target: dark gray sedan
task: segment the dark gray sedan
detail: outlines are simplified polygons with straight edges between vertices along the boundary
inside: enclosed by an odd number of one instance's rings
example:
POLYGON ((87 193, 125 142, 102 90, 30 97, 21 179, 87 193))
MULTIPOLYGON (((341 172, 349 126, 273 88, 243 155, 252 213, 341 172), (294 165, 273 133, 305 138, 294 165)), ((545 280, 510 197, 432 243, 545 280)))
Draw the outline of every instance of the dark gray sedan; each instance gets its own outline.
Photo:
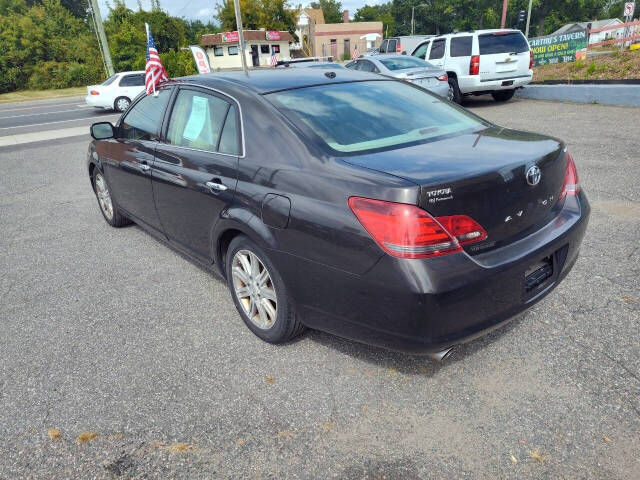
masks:
POLYGON ((442 97, 453 100, 453 91, 449 86, 447 73, 439 68, 419 58, 403 55, 389 54, 391 55, 363 55, 356 60, 347 64, 346 67, 350 69, 379 73, 383 75, 392 77, 412 83, 428 90, 442 97))

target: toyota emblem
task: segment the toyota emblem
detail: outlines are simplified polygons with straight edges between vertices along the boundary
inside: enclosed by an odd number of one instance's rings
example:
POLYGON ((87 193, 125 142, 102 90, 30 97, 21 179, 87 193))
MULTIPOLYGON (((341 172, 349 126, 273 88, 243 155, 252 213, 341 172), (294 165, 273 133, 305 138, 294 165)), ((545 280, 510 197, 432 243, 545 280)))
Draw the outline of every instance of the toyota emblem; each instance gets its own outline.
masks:
POLYGON ((526 176, 527 183, 532 186, 533 186, 537 185, 540 181, 541 177, 541 172, 538 166, 534 165, 527 170, 525 177, 526 176))

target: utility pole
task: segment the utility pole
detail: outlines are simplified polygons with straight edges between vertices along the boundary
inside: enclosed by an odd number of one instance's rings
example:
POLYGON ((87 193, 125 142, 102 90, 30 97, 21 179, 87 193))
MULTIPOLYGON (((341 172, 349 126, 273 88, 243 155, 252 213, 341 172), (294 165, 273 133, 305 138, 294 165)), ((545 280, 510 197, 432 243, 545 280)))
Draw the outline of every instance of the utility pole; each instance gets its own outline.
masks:
POLYGON ((243 31, 241 13, 239 2, 239 0, 234 0, 234 6, 239 39, 240 52, 243 70, 247 74, 247 64, 245 54, 245 45, 243 31))
POLYGON ((94 19, 100 46, 108 78, 115 73, 106 36, 104 29, 100 12, 98 5, 97 0, 89 0, 90 8, 91 8, 94 19))
POLYGON ((503 8, 501 20, 501 28, 505 28, 506 18, 508 4, 508 0, 503 0, 503 8))
POLYGON ((415 6, 412 6, 411 26, 411 35, 414 35, 414 20, 415 6))
POLYGON ((530 22, 531 13, 532 5, 532 0, 529 0, 528 11, 527 19, 526 24, 525 38, 528 38, 530 22))

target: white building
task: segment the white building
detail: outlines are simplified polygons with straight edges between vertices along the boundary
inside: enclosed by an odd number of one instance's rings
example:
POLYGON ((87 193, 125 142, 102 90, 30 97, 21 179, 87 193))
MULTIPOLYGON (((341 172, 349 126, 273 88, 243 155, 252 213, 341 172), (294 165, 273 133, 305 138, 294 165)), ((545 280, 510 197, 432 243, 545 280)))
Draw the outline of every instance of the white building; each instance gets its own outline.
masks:
MULTIPOLYGON (((623 22, 617 18, 612 19, 596 20, 589 22, 580 22, 567 24, 551 34, 553 35, 569 33, 578 30, 586 29, 588 24, 591 23, 591 29, 596 29, 623 24, 623 22)), ((617 29, 606 30, 601 32, 592 33, 589 37, 589 44, 595 44, 609 39, 622 38, 624 35, 624 27, 617 29)))
MULTIPOLYGON (((290 60, 290 46, 294 41, 293 36, 287 31, 244 30, 245 50, 244 54, 249 67, 270 66, 270 57, 275 53, 278 60, 290 60)), ((207 54, 212 69, 242 68, 242 62, 239 49, 238 31, 215 34, 207 34, 202 36, 201 43, 207 54)))

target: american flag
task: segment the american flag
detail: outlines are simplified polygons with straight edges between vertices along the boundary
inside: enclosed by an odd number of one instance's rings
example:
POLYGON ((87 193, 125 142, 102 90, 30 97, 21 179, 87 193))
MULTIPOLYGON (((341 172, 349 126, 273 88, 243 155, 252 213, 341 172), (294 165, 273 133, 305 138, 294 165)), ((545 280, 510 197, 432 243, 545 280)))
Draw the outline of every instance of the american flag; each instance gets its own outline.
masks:
POLYGON ((271 56, 270 59, 270 66, 275 67, 277 66, 278 60, 277 55, 275 51, 273 51, 271 56))
POLYGON ((147 38, 146 65, 145 68, 145 86, 147 95, 149 95, 155 91, 156 85, 168 80, 167 74, 165 69, 158 54, 152 34, 148 25, 145 23, 147 38))
POLYGON ((354 47, 352 57, 353 60, 357 59, 359 56, 358 48, 357 43, 354 47))

